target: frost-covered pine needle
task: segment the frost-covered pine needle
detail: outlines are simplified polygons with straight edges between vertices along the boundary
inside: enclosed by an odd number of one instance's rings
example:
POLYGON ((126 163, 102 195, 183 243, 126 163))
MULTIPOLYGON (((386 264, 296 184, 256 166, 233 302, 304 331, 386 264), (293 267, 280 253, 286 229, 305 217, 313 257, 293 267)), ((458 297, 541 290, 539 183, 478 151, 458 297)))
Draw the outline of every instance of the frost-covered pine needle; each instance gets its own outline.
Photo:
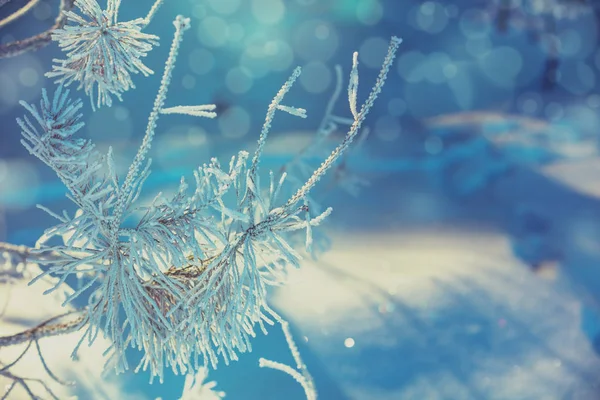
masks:
POLYGON ((348 88, 348 96, 350 107, 351 112, 355 120, 358 118, 357 104, 358 88, 359 81, 358 70, 358 52, 353 52, 353 61, 350 76, 348 88))
POLYGON ((278 106, 277 104, 277 109, 302 118, 306 118, 307 117, 305 109, 301 108, 292 107, 279 104, 278 106))
POLYGON ((205 381, 208 377, 208 368, 202 367, 194 374, 187 374, 185 380, 183 392, 179 400, 219 400, 225 397, 225 392, 223 391, 216 390, 217 381, 205 381))
POLYGON ((216 112, 212 111, 216 109, 216 105, 212 104, 208 105, 188 106, 179 106, 161 109, 160 114, 182 114, 199 117, 214 118, 217 116, 216 112))
POLYGON ((290 330, 289 323, 277 315, 275 317, 281 325, 286 341, 296 364, 296 369, 282 363, 262 358, 259 359, 259 366, 278 370, 289 375, 301 385, 304 390, 307 400, 317 400, 317 394, 313 378, 308 371, 301 357, 290 330))
POLYGON ((53 31, 52 37, 65 53, 66 59, 55 59, 52 71, 45 75, 50 78, 56 78, 57 83, 68 85, 77 81, 79 89, 83 89, 90 98, 93 106, 112 105, 112 95, 120 100, 123 93, 135 87, 131 75, 139 73, 148 76, 154 72, 140 61, 158 42, 158 36, 141 32, 164 0, 157 0, 148 17, 124 22, 117 21, 120 0, 108 0, 107 9, 103 11, 96 0, 76 0, 75 5, 81 14, 71 11, 66 13, 68 24, 62 28, 53 31))

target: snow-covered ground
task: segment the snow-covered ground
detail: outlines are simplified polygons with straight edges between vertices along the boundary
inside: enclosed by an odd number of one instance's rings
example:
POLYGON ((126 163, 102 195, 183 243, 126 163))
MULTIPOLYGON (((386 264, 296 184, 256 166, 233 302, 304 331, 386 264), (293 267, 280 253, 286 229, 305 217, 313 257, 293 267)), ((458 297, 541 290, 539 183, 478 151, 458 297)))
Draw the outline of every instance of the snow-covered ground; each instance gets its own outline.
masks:
MULTIPOLYGON (((596 400, 600 391, 600 358, 592 346, 600 327, 596 260, 600 260, 595 214, 599 216, 593 161, 556 165, 537 170, 520 170, 499 183, 492 198, 451 200, 432 190, 424 180, 397 173, 372 181, 372 187, 363 191, 357 200, 334 201, 334 213, 328 229, 334 246, 316 261, 306 260, 300 270, 291 272, 289 284, 275 291, 272 304, 293 323, 294 333, 307 364, 324 393, 322 398, 351 399, 567 399, 596 400), (534 207, 552 218, 557 239, 562 241, 564 257, 535 273, 512 253, 510 237, 502 218, 518 204, 534 207)), ((243 355, 240 362, 209 374, 232 398, 278 398, 277 387, 289 383, 285 392, 288 399, 302 398, 302 392, 288 377, 258 368, 255 358, 266 356, 285 363, 288 356, 282 337, 272 328, 268 337, 258 337, 253 355, 243 355)), ((79 381, 83 391, 92 391, 99 398, 121 398, 130 375, 99 384, 103 362, 100 355, 104 347, 97 344, 76 363, 66 359, 79 336, 75 334, 42 341, 43 354, 58 376, 79 381)), ((9 334, 40 321, 59 310, 60 299, 41 296, 41 287, 21 285, 0 293, 1 304, 10 297, 0 332, 9 334)), ((34 351, 23 367, 29 375, 45 377, 34 351)), ((10 355, 3 350, 0 356, 4 361, 10 355)), ((148 390, 142 398, 153 398, 148 390)))
POLYGON ((507 238, 497 233, 436 229, 418 231, 405 234, 335 235, 335 248, 315 263, 309 262, 291 276, 290 285, 277 292, 274 302, 297 326, 307 345, 324 363, 325 367, 350 399, 597 399, 600 392, 600 360, 581 328, 581 302, 561 285, 533 274, 512 256, 507 238))
MULTIPOLYGON (((94 346, 89 347, 84 344, 80 348, 78 361, 71 360, 70 355, 81 337, 81 333, 76 332, 70 334, 39 339, 41 352, 48 367, 54 375, 65 383, 72 382, 76 385, 67 386, 58 383, 48 376, 33 344, 23 357, 8 372, 22 378, 41 379, 59 399, 66 399, 76 395, 81 399, 89 398, 93 393, 94 399, 107 400, 123 398, 126 392, 127 399, 140 400, 146 398, 138 394, 124 391, 123 379, 110 375, 103 379, 102 374, 105 361, 103 353, 110 343, 100 336, 94 346)), ((37 325, 50 318, 64 314, 66 310, 61 305, 65 298, 64 293, 59 291, 44 296, 43 291, 51 287, 49 281, 42 280, 31 286, 27 285, 29 279, 41 272, 36 264, 27 264, 28 279, 17 280, 10 284, 2 284, 0 292, 0 337, 15 334, 37 325)), ((27 343, 20 345, 0 348, 0 361, 5 365, 12 363, 27 348, 27 343)), ((47 391, 37 382, 28 382, 31 390, 42 399, 51 398, 47 391)), ((9 399, 25 399, 29 398, 21 385, 17 385, 10 393, 9 399)), ((4 391, 13 381, 0 375, 0 393, 4 396, 4 391)), ((4 266, 0 264, 0 273, 4 266)))

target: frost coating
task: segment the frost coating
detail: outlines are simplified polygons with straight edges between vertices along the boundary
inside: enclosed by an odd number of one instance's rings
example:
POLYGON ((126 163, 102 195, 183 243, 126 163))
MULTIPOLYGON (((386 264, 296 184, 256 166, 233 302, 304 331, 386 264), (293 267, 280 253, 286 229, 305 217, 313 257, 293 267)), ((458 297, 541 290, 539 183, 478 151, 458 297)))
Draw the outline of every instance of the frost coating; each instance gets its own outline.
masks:
POLYGON ((95 104, 98 108, 103 105, 112 106, 112 95, 121 100, 121 94, 135 87, 130 74, 142 73, 146 77, 154 72, 144 65, 140 59, 146 56, 153 46, 158 45, 158 36, 143 33, 142 29, 148 24, 163 0, 157 0, 147 17, 125 22, 117 22, 120 0, 108 0, 107 9, 103 11, 96 0, 76 0, 75 5, 80 11, 81 15, 71 11, 66 12, 67 21, 74 24, 53 31, 52 40, 56 41, 65 53, 67 59, 55 59, 52 71, 45 75, 50 78, 57 78, 56 83, 67 85, 79 81, 79 89, 83 89, 95 104), (95 86, 97 94, 93 95, 95 86))
MULTIPOLYGON (((51 274, 59 279, 56 288, 69 277, 78 277, 80 283, 64 304, 82 296, 89 300, 84 314, 88 326, 82 339, 92 343, 100 332, 109 337, 112 343, 108 364, 119 372, 129 368, 125 354, 128 346, 142 350, 143 358, 137 369, 148 369, 162 380, 165 365, 177 373, 187 373, 209 363, 214 368, 220 359, 226 362, 237 359, 239 352, 249 351, 257 327, 266 332, 265 324, 281 323, 286 333, 287 324, 268 307, 267 286, 282 284, 287 268, 299 265, 301 256, 290 244, 290 233, 305 229, 307 248, 312 244, 312 228, 318 226, 331 212, 330 208, 311 217, 307 197, 315 184, 344 152, 355 137, 384 82, 400 41, 394 37, 378 79, 365 104, 358 110, 356 103, 358 84, 357 65, 355 61, 349 90, 353 121, 344 141, 305 182, 292 197, 280 199, 286 175, 277 178, 271 172, 268 185, 262 186, 258 172, 261 155, 274 117, 280 111, 302 118, 306 117, 305 109, 281 104, 302 71, 296 68, 270 103, 254 156, 242 151, 224 167, 215 158, 194 171, 195 184, 192 192, 183 178, 176 194, 169 198, 159 193, 150 205, 140 206, 137 200, 150 170, 149 153, 160 114, 180 113, 204 117, 213 117, 214 105, 164 107, 171 78, 183 34, 189 27, 189 20, 180 16, 174 21, 175 33, 161 82, 142 142, 123 182, 116 174, 110 150, 106 155, 97 154, 91 141, 74 137, 83 125, 78 114, 82 101, 72 101, 61 85, 51 100, 45 91, 39 107, 22 103, 36 121, 24 117, 20 122, 25 147, 54 170, 69 190, 69 197, 82 212, 72 215, 46 210, 60 222, 44 234, 45 238, 70 233, 63 246, 41 246, 40 252, 51 250, 54 254, 47 271, 37 278, 51 274), (132 228, 126 228, 124 222, 140 215, 132 228)), ((301 384, 313 394, 315 385, 303 369, 301 384)), ((115 21, 119 2, 112 1, 107 12, 115 21)), ((262 363, 289 373, 278 363, 262 363)), ((295 349, 290 335, 285 333, 291 348, 295 349)))

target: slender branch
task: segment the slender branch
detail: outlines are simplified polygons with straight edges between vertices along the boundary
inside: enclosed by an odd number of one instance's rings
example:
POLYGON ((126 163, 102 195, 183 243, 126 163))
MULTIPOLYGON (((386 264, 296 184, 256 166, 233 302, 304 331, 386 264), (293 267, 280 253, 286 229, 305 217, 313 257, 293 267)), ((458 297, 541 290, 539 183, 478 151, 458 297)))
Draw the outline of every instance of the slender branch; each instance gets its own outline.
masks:
POLYGON ((289 327, 289 323, 281 318, 278 314, 272 313, 276 320, 280 323, 287 343, 296 364, 296 369, 282 363, 262 358, 259 359, 259 366, 278 370, 289 375, 301 385, 304 390, 307 400, 317 400, 317 394, 313 378, 308 371, 301 357, 296 344, 293 338, 289 327))
MULTIPOLYGON (((19 376, 14 375, 7 371, 0 372, 0 376, 4 376, 4 377, 13 381, 13 384, 8 385, 7 390, 5 394, 1 400, 8 399, 8 395, 14 388, 18 383, 23 388, 30 398, 35 399, 39 399, 39 397, 35 395, 29 386, 27 381, 37 382, 45 386, 42 381, 35 379, 27 378, 23 378, 19 376)), ((51 392, 49 392, 54 399, 58 398, 51 392)))
POLYGON ((163 4, 164 0, 156 0, 146 17, 144 19, 144 26, 146 26, 150 23, 160 7, 163 4))
MULTIPOLYGON (((354 122, 342 143, 338 146, 305 183, 287 202, 283 209, 290 208, 309 192, 333 164, 345 151, 349 147, 353 140, 360 131, 361 126, 374 103, 383 86, 390 68, 394 60, 396 51, 402 40, 396 37, 392 37, 388 50, 387 56, 384 61, 375 85, 372 90, 369 96, 355 117, 354 122)), ((351 76, 351 89, 355 90, 358 84, 353 78, 356 73, 357 60, 355 55, 353 69, 351 76)), ((355 109, 354 102, 356 101, 355 94, 350 93, 351 108, 355 109)))
POLYGON ((0 253, 6 252, 14 256, 19 258, 23 261, 42 262, 46 260, 50 260, 59 256, 57 253, 50 251, 40 252, 36 251, 32 248, 24 245, 15 245, 3 242, 0 242, 0 253))
POLYGON ((30 254, 31 248, 30 248, 26 246, 20 246, 2 242, 0 242, 0 252, 7 252, 18 255, 21 257, 25 258, 26 257, 30 254))
MULTIPOLYGON (((23 40, 19 40, 0 45, 0 59, 12 57, 31 51, 37 50, 49 44, 51 40, 51 35, 54 30, 62 28, 65 24, 67 20, 65 13, 73 8, 75 0, 61 0, 59 8, 59 13, 53 26, 49 29, 41 33, 23 40)), ((9 0, 0 0, 0 6, 6 4, 9 0)))
POLYGON ((59 379, 49 368, 42 354, 38 339, 29 340, 29 343, 16 359, 7 364, 0 362, 0 375, 8 379, 13 381, 7 388, 1 400, 8 399, 8 396, 18 383, 33 400, 39 399, 29 386, 29 382, 38 384, 49 394, 52 399, 59 400, 58 396, 56 396, 49 386, 41 379, 21 377, 13 374, 9 369, 21 361, 30 348, 33 342, 35 342, 37 352, 43 367, 52 380, 61 385, 66 386, 72 386, 74 382, 65 382, 59 379))
POLYGON ((8 385, 4 394, 0 400, 8 399, 8 396, 17 385, 20 385, 29 396, 33 399, 39 399, 39 396, 35 395, 33 391, 29 386, 29 383, 37 383, 43 388, 52 399, 60 400, 42 379, 28 378, 15 375, 9 369, 16 365, 25 355, 34 343, 40 360, 44 369, 51 379, 61 385, 66 386, 72 386, 74 382, 66 382, 58 378, 50 369, 42 353, 39 341, 40 338, 60 335, 70 333, 81 329, 88 321, 87 314, 83 314, 73 320, 65 322, 56 322, 65 317, 85 310, 80 310, 70 311, 64 314, 51 318, 32 328, 16 334, 8 336, 0 337, 0 348, 10 346, 27 343, 27 345, 16 359, 9 363, 0 362, 0 376, 12 380, 12 384, 8 385))
POLYGON ((1 20, 0 21, 0 28, 1 28, 10 23, 20 18, 30 11, 33 7, 39 3, 39 0, 29 0, 23 7, 1 20))
POLYGON ((259 138, 256 150, 251 163, 250 172, 255 179, 258 171, 258 166, 261 155, 276 112, 284 97, 291 88, 301 73, 301 68, 297 67, 273 99, 268 109, 265 120, 259 138))
POLYGON ((138 175, 142 164, 146 158, 147 154, 150 149, 161 110, 165 103, 170 82, 175 63, 183 37, 183 33, 190 27, 189 19, 178 16, 174 22, 176 30, 165 67, 159 90, 155 99, 154 105, 148 120, 146 132, 141 145, 129 169, 121 189, 121 195, 115 207, 114 216, 114 223, 113 230, 116 232, 126 207, 135 179, 138 175))
POLYGON ((305 156, 309 151, 322 146, 322 142, 328 135, 324 134, 327 132, 327 126, 331 121, 333 113, 333 110, 338 100, 341 93, 343 74, 341 66, 337 65, 335 66, 336 78, 336 84, 333 92, 329 100, 325 109, 324 115, 316 131, 317 135, 315 140, 312 141, 301 150, 287 163, 281 167, 279 173, 282 173, 291 170, 291 167, 299 163, 303 156, 305 156))
POLYGON ((70 311, 61 315, 53 317, 34 327, 13 335, 5 336, 0 336, 0 347, 16 345, 46 337, 62 335, 74 332, 80 330, 84 325, 88 323, 88 316, 84 313, 85 309, 80 310, 70 311), (81 314, 76 318, 66 322, 56 322, 65 317, 75 314, 81 314))

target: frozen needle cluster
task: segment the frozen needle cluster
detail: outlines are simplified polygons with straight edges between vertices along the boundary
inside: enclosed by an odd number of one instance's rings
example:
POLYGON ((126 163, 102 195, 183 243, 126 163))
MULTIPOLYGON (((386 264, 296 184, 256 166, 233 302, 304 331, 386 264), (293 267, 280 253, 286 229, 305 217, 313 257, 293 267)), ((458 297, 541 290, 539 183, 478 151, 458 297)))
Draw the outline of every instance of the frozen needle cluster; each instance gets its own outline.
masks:
POLYGON ((96 0, 76 0, 75 5, 81 14, 71 11, 65 13, 69 24, 53 31, 52 36, 66 54, 66 59, 55 59, 53 69, 45 75, 51 78, 57 78, 56 82, 66 85, 76 82, 92 100, 96 96, 95 106, 112 105, 112 95, 121 100, 122 93, 135 87, 130 74, 142 73, 145 77, 152 74, 152 70, 145 66, 141 60, 158 42, 158 36, 143 33, 142 29, 149 23, 163 0, 157 0, 147 17, 120 23, 117 19, 121 0, 108 0, 107 9, 103 11, 96 0))
MULTIPOLYGON (((307 197, 315 185, 340 157, 360 131, 363 122, 382 88, 400 40, 394 37, 376 83, 362 107, 358 106, 358 62, 355 54, 348 90, 351 114, 349 130, 342 142, 292 195, 282 198, 286 175, 270 173, 265 181, 260 179, 259 169, 262 152, 274 117, 281 112, 305 118, 304 109, 285 105, 283 101, 302 71, 296 68, 269 105, 256 152, 251 156, 243 150, 223 166, 214 158, 194 171, 194 181, 190 185, 182 178, 178 192, 169 197, 158 194, 151 204, 139 205, 138 198, 150 171, 149 153, 160 115, 176 113, 198 117, 215 117, 214 105, 164 107, 182 35, 189 27, 189 20, 180 16, 174 21, 175 33, 161 82, 142 143, 124 179, 116 174, 111 151, 99 155, 91 141, 76 136, 84 125, 80 116, 81 100, 70 100, 69 91, 60 86, 51 98, 45 91, 39 106, 22 103, 31 116, 19 119, 25 147, 34 155, 52 168, 68 189, 70 199, 81 212, 75 214, 50 212, 59 222, 45 233, 45 237, 69 234, 64 244, 54 246, 42 245, 39 252, 52 251, 53 255, 43 276, 49 274, 58 278, 55 288, 70 278, 78 278, 80 283, 64 303, 69 303, 78 298, 87 299, 85 314, 87 330, 81 340, 92 343, 99 334, 107 335, 111 341, 109 364, 119 372, 129 368, 125 353, 128 347, 139 348, 144 355, 139 367, 162 379, 164 366, 171 367, 175 373, 187 373, 209 364, 215 368, 220 359, 226 362, 237 359, 238 353, 250 351, 257 327, 266 333, 266 325, 284 321, 267 305, 267 287, 281 283, 289 266, 298 266, 302 256, 289 244, 289 233, 304 230, 308 249, 312 242, 312 230, 328 216, 332 209, 311 216, 307 197)), ((91 1, 80 0, 77 6, 96 22, 89 30, 98 36, 93 46, 78 45, 82 50, 81 64, 64 63, 85 84, 102 80, 102 97, 125 88, 116 84, 129 78, 128 67, 143 69, 135 60, 147 50, 136 47, 140 42, 124 42, 119 46, 130 48, 119 55, 125 64, 112 63, 116 57, 113 40, 103 36, 99 29, 139 31, 142 21, 120 26, 116 22, 117 1, 109 1, 109 11, 100 12, 91 1), (115 70, 103 70, 109 65, 116 65, 115 70)), ((293 375, 314 396, 314 388, 308 374, 294 371, 293 375)), ((280 364, 264 360, 263 365, 290 372, 280 364)), ((58 35, 65 37, 84 33, 68 29, 58 35)))

